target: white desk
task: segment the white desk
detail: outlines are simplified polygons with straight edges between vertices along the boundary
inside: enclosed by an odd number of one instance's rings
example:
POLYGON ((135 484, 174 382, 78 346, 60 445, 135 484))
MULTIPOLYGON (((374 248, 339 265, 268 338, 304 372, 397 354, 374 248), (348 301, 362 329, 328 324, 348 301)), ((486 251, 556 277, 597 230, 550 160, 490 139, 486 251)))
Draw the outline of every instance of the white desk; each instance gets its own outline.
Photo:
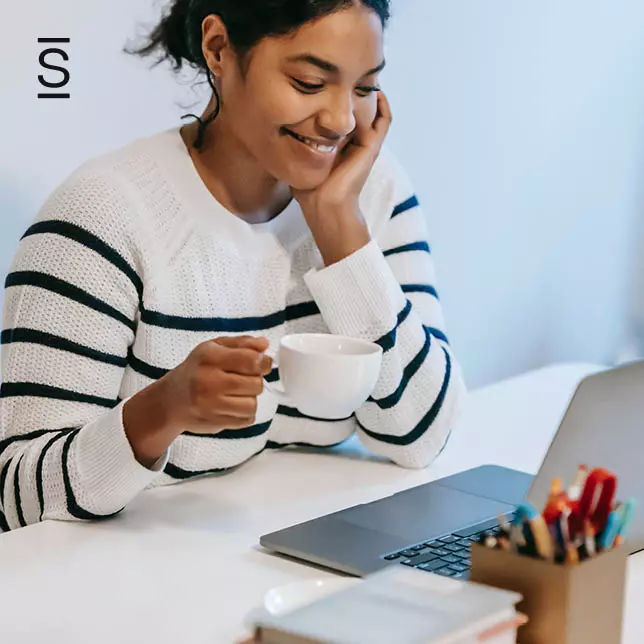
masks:
MULTIPOLYGON (((358 503, 363 502, 483 463, 495 463, 535 472, 578 380, 594 369, 592 365, 565 365, 542 370, 471 393, 467 411, 440 459, 427 471, 408 471, 366 456, 354 442, 332 453, 319 454, 288 451, 265 453, 234 473, 143 493, 120 518, 102 524, 68 524, 48 522, 0 536, 0 640, 12 644, 58 642, 67 644, 184 643, 229 644, 244 634, 242 619, 270 587, 331 573, 264 553, 256 544, 261 534, 358 503)), ((631 557, 624 643, 644 642, 644 617, 638 608, 644 601, 644 556, 631 557)))

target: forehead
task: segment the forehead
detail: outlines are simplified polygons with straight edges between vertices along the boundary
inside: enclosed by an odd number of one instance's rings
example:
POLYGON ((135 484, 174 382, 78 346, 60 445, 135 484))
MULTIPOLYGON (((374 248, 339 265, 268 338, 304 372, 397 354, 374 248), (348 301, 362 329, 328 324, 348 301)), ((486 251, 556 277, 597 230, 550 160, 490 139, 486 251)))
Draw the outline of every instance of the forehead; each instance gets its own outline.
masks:
POLYGON ((268 38, 261 41, 256 49, 254 58, 262 58, 266 64, 283 65, 289 58, 309 54, 333 64, 339 68, 342 74, 360 77, 368 70, 378 66, 384 58, 383 47, 383 27, 379 17, 374 11, 360 5, 339 11, 302 26, 294 33, 287 36, 268 38))

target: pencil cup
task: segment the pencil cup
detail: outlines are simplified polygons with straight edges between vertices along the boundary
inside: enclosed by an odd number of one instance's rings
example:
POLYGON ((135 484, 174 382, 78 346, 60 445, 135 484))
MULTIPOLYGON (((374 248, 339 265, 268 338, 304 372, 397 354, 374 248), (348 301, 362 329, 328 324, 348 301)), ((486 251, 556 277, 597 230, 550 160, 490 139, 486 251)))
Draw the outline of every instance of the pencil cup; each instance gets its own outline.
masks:
POLYGON ((524 599, 516 608, 529 617, 528 623, 519 630, 517 641, 521 644, 619 644, 621 640, 627 555, 624 547, 608 550, 578 564, 557 564, 524 555, 518 555, 499 549, 493 549, 474 543, 471 547, 471 565, 470 580, 476 582, 520 593, 524 599))

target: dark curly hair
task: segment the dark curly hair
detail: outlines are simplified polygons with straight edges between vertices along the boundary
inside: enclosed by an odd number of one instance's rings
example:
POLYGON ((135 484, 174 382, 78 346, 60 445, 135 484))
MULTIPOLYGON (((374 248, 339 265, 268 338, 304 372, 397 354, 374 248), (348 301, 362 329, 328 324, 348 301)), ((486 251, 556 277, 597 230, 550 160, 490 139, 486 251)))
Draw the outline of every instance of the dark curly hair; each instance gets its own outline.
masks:
POLYGON ((143 45, 134 49, 125 49, 126 53, 145 56, 159 52, 157 63, 170 59, 175 72, 180 71, 185 64, 205 74, 217 100, 216 109, 204 120, 193 114, 184 115, 199 119, 199 131, 194 145, 198 150, 202 147, 206 126, 219 115, 220 102, 218 92, 202 51, 202 23, 206 16, 213 14, 220 16, 228 31, 231 44, 242 60, 263 38, 290 34, 306 23, 347 8, 358 3, 375 11, 385 27, 390 17, 390 0, 174 0, 160 22, 147 37, 143 45))

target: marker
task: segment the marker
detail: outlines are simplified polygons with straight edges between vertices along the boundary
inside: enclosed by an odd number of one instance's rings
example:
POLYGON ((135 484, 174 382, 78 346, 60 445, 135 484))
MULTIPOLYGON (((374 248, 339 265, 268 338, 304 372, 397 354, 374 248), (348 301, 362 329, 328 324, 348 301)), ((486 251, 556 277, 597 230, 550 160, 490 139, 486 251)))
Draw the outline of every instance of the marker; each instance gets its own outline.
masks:
POLYGON ((485 547, 492 549, 496 548, 498 542, 496 537, 492 536, 489 536, 485 537, 484 542, 485 547))
POLYGON ((615 546, 619 546, 623 544, 632 523, 637 502, 634 498, 630 498, 624 503, 622 511, 622 519, 618 534, 615 540, 615 546))
POLYGON ((585 545, 588 557, 593 557, 596 553, 595 538, 596 534, 592 523, 588 518, 584 522, 584 532, 585 536, 584 545, 585 545))
POLYGON ((577 472, 576 476, 572 484, 568 490, 568 496, 570 499, 575 501, 579 499, 582 490, 588 475, 588 467, 585 465, 580 465, 577 472))
POLYGON ((512 549, 510 541, 507 537, 501 536, 497 538, 497 545, 502 549, 508 552, 512 552, 512 549))
POLYGON ((535 544, 537 554, 547 560, 552 560, 554 556, 554 551, 553 542, 547 525, 545 519, 539 515, 531 520, 530 520, 529 524, 535 544))
POLYGON ((575 565, 579 563, 579 553, 577 548, 574 544, 568 543, 566 550, 566 563, 575 565))
POLYGON ((620 509, 614 510, 610 513, 605 527, 601 534, 598 536, 599 546, 601 550, 609 550, 613 545, 621 528, 623 521, 623 514, 622 507, 618 508, 620 509))

